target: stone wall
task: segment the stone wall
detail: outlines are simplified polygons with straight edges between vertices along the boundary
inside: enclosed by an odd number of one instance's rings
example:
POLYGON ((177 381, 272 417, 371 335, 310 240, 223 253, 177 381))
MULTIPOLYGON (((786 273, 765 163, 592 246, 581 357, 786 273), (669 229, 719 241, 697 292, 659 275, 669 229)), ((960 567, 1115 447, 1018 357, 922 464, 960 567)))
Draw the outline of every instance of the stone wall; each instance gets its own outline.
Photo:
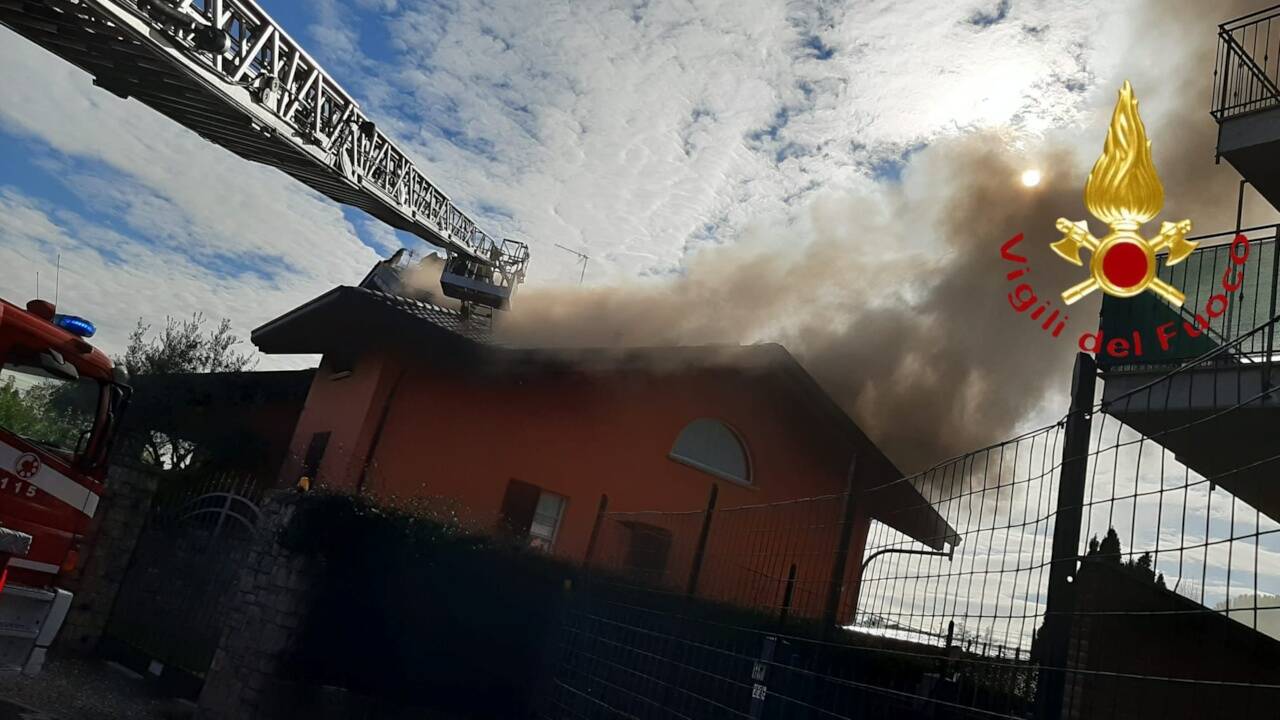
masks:
POLYGON ((151 471, 112 465, 108 474, 108 487, 97 512, 93 528, 83 547, 82 561, 77 569, 63 579, 61 584, 75 596, 63 627, 54 645, 54 652, 81 655, 94 653, 105 629, 117 595, 149 513, 158 482, 158 475, 151 471))
POLYGON ((298 496, 290 491, 277 493, 263 504, 261 521, 229 606, 222 637, 200 696, 197 717, 203 720, 246 720, 256 718, 290 717, 287 699, 282 696, 281 672, 286 653, 296 638, 305 615, 309 593, 317 577, 318 560, 290 552, 277 543, 277 538, 296 510, 298 496))

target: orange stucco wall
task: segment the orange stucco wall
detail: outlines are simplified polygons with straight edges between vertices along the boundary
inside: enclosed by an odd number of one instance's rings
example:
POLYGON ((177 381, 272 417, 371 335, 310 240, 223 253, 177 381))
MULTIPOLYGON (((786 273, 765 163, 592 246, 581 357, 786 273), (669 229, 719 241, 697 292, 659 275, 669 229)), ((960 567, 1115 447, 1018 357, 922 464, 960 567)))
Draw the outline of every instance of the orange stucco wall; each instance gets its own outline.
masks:
POLYGON ((840 491, 849 462, 845 450, 824 440, 758 382, 750 383, 724 373, 689 372, 677 375, 601 375, 564 374, 508 377, 460 378, 455 375, 417 374, 401 383, 374 458, 377 479, 368 489, 379 494, 447 496, 461 501, 477 522, 495 522, 508 481, 515 478, 569 498, 555 549, 577 558, 584 554, 601 493, 609 494, 609 510, 696 510, 705 506, 712 483, 720 485, 718 505, 726 508, 840 491), (747 444, 754 484, 750 487, 719 479, 667 457, 673 442, 684 425, 700 417, 718 418, 736 430, 747 444))
POLYGON ((329 358, 325 358, 317 372, 291 441, 288 455, 281 467, 281 484, 291 485, 298 480, 312 434, 329 431, 330 438, 317 475, 334 485, 354 488, 388 395, 401 369, 393 356, 381 353, 368 353, 357 358, 349 375, 335 379, 329 358))
MULTIPOLYGON (((568 498, 554 552, 578 560, 585 555, 602 493, 609 496, 609 512, 701 510, 713 485, 719 485, 717 507, 722 509, 838 493, 844 490, 852 449, 847 438, 816 413, 778 373, 747 373, 722 369, 689 369, 671 372, 606 371, 462 372, 417 365, 406 373, 387 355, 361 357, 350 376, 334 381, 322 364, 303 412, 284 473, 294 478, 312 433, 326 430, 333 433, 318 477, 322 484, 385 496, 440 499, 470 522, 484 528, 495 527, 509 480, 516 479, 568 498), (736 430, 747 445, 752 475, 751 487, 720 479, 667 457, 677 435, 686 424, 700 417, 718 418, 736 430)), ((794 604, 804 603, 815 614, 825 595, 843 503, 835 499, 763 518, 779 525, 770 537, 735 529, 727 514, 717 514, 700 587, 746 603, 777 602, 777 578, 786 576, 791 563, 799 564, 794 604), (743 577, 740 556, 757 558, 749 575, 772 577, 763 584, 743 577)), ((696 519, 677 529, 672 555, 672 582, 683 584, 690 557, 700 524, 696 519)), ((855 575, 868 520, 859 514, 853 534, 849 578, 855 575)))

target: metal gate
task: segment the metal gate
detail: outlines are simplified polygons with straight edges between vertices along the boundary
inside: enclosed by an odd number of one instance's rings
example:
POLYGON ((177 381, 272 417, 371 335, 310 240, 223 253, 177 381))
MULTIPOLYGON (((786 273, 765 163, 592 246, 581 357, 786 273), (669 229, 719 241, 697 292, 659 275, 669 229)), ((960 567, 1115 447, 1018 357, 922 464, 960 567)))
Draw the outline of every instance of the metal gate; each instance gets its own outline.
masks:
POLYGON ((216 651, 227 606, 258 522, 262 488, 252 475, 219 474, 200 478, 166 476, 162 478, 149 515, 120 588, 104 636, 104 652, 141 672, 172 680, 179 690, 197 691, 216 651))

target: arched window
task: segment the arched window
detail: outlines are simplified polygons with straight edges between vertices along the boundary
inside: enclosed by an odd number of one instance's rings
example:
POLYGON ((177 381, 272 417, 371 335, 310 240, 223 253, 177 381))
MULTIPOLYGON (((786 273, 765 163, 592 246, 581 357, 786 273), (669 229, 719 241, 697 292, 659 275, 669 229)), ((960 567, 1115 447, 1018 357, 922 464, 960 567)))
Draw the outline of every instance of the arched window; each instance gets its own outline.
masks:
POLYGON ((746 449, 738 434, 723 422, 708 418, 700 418, 691 422, 679 433, 669 454, 670 458, 720 478, 744 484, 751 484, 750 470, 746 449))

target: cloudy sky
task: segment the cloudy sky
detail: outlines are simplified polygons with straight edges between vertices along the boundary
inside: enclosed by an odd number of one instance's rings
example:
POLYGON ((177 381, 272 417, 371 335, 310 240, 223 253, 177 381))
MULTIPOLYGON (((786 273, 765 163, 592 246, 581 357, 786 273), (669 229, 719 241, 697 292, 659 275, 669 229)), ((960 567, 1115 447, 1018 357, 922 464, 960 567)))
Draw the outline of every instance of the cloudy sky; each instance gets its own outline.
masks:
MULTIPOLYGON (((1082 214, 1078 198, 1122 79, 1135 80, 1162 172, 1184 157, 1195 161, 1196 183, 1167 181, 1171 203, 1188 204, 1217 187, 1233 197, 1236 177, 1228 166, 1213 167, 1207 100, 1215 24, 1238 13, 1191 2, 1151 4, 1072 0, 778 2, 773 0, 547 0, 534 5, 516 0, 259 0, 490 234, 526 240, 533 254, 524 312, 537 319, 535 293, 577 284, 577 258, 556 244, 590 254, 586 284, 592 288, 647 287, 695 305, 756 314, 749 322, 711 316, 675 335, 636 335, 643 342, 785 342, 877 437, 876 408, 912 406, 921 419, 938 416, 931 403, 905 403, 882 388, 915 387, 935 397, 960 381, 971 386, 965 400, 945 412, 959 426, 1000 433, 1041 406, 1035 378, 1018 376, 1027 397, 995 400, 992 387, 1014 369, 989 364, 994 346, 1012 359, 1043 339, 1029 322, 1017 335, 1005 333, 1003 271, 988 259, 1012 232, 1047 229, 1058 212, 1082 214), (853 275, 825 278, 793 296, 775 293, 767 307, 741 303, 757 281, 741 279, 733 296, 706 278, 742 263, 714 253, 750 245, 753 260, 791 269, 788 292, 831 267, 853 275), (882 338, 869 332, 891 324, 899 346, 846 368, 846 356, 882 338), (948 338, 932 355, 916 353, 929 337, 971 324, 992 332, 948 338), (963 371, 924 382, 873 362, 909 368, 948 366, 963 371), (936 290, 931 279, 948 277, 947 263, 988 273, 936 290), (1019 187, 1017 174, 1034 165, 1047 174, 1040 192, 1019 187), (861 310, 889 297, 905 317, 868 316, 861 310), (897 275, 894 263, 903 252, 915 252, 916 275, 897 275), (666 293, 664 285, 699 277, 693 293, 666 293), (823 328, 795 326, 821 305, 823 328), (972 414, 983 403, 1002 405, 996 419, 972 414), (850 269, 833 260, 848 256, 869 262, 850 269), (805 251, 826 242, 826 254, 805 251)), ((425 244, 332 202, 276 171, 244 161, 141 105, 93 87, 86 74, 0 27, 0 296, 21 302, 36 292, 52 297, 55 260, 61 254, 60 306, 98 321, 102 348, 119 353, 133 322, 199 313, 230 320, 240 334, 336 285, 356 283, 374 260, 403 245, 426 252, 425 244)), ((1071 344, 1061 344, 1034 377, 1055 376, 1071 344)), ((264 357, 259 368, 290 366, 312 359, 264 357)), ((1085 306, 1071 332, 1087 327, 1097 306, 1085 306)), ((1208 227, 1234 209, 1222 201, 1208 227)), ((1041 416, 1057 418, 1059 396, 1041 416)), ((960 432, 955 444, 979 439, 960 432)))
MULTIPOLYGON (((534 255, 530 284, 576 281, 574 258, 555 243, 590 253, 589 283, 677 273, 690 253, 703 245, 734 243, 747 227, 795 214, 821 193, 872 192, 877 184, 896 183, 915 153, 941 136, 994 127, 1031 136, 1076 121, 1106 53, 1091 45, 1111 3, 910 2, 804 3, 746 2, 546 2, 534 13, 522 2, 422 2, 398 0, 263 1, 264 5, 424 164, 430 175, 487 228, 529 241, 534 255)), ((16 301, 32 296, 39 271, 44 295, 52 293, 55 257, 62 253, 61 302, 98 320, 104 347, 117 351, 134 319, 195 312, 230 318, 241 332, 337 283, 354 283, 376 256, 398 246, 427 247, 327 200, 278 173, 246 163, 144 107, 94 88, 85 74, 6 30, 0 30, 0 66, 23 70, 0 73, 0 294, 16 301)))

